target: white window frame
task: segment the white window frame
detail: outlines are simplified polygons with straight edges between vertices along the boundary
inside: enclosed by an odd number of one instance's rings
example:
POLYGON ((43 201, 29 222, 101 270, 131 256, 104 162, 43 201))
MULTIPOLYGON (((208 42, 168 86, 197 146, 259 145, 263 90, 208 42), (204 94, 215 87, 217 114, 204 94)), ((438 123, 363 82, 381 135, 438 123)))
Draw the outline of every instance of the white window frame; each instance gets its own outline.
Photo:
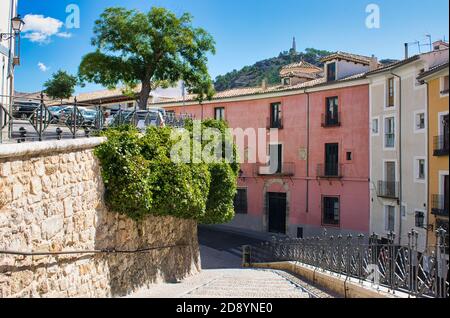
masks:
POLYGON ((443 112, 439 112, 438 115, 438 135, 441 136, 443 135, 443 127, 442 120, 443 122, 443 117, 449 114, 449 111, 445 111, 443 112))
POLYGON ((394 232, 396 231, 397 219, 397 207, 394 205, 390 204, 386 204, 385 206, 384 204, 384 229, 385 233, 389 233, 391 230, 392 229, 388 229, 389 222, 388 207, 393 207, 394 209, 394 223, 392 231, 394 232))
POLYGON ((397 160, 393 159, 383 159, 383 169, 382 173, 383 173, 382 177, 385 182, 387 178, 386 173, 386 163, 391 162, 393 162, 395 165, 395 181, 398 182, 399 182, 399 173, 398 164, 397 160))
POLYGON ((392 111, 397 109, 397 80, 399 79, 394 76, 387 76, 385 77, 384 86, 384 110, 387 111, 392 111), (393 78, 394 80, 394 105, 392 106, 388 106, 388 93, 389 91, 388 86, 388 82, 390 78, 393 78))
POLYGON ((413 116, 414 132, 416 134, 421 134, 425 133, 427 126, 427 115, 425 110, 417 110, 419 111, 415 111, 413 116), (425 115, 424 116, 424 128, 418 128, 417 125, 417 117, 421 114, 425 115))
POLYGON ((448 97, 449 95, 449 93, 444 94, 440 93, 444 90, 444 78, 445 76, 449 76, 448 73, 447 75, 441 76, 440 79, 440 88, 439 93, 441 98, 448 97))
POLYGON ((387 115, 383 116, 383 150, 386 151, 396 151, 397 145, 398 139, 397 141, 398 133, 397 134, 398 127, 397 122, 397 118, 396 114, 389 114, 391 115, 387 115), (386 119, 390 119, 388 118, 393 118, 394 120, 394 147, 386 147, 386 137, 385 139, 386 133, 386 119))
POLYGON ((444 178, 449 175, 449 171, 447 170, 440 170, 439 173, 439 181, 438 179, 439 185, 439 195, 445 195, 444 190, 444 178))
POLYGON ((427 177, 427 158, 424 156, 417 156, 415 157, 414 158, 414 164, 413 168, 414 174, 414 182, 417 183, 426 183, 427 177), (419 178, 419 161, 422 160, 424 161, 424 171, 425 175, 423 179, 419 178))
POLYGON ((380 117, 378 116, 374 117, 372 117, 371 124, 370 123, 371 128, 371 132, 372 136, 380 136, 380 117), (374 127, 373 123, 376 119, 377 123, 377 131, 375 134, 373 131, 373 125, 374 127))

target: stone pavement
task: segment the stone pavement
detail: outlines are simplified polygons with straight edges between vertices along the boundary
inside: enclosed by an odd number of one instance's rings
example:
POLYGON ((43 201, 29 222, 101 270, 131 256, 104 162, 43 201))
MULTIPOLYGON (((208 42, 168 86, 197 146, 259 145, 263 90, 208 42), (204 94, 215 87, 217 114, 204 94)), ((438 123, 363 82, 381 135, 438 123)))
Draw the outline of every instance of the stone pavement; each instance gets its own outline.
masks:
POLYGON ((296 284, 276 271, 255 269, 215 269, 211 270, 204 270, 198 275, 188 278, 181 282, 173 284, 164 284, 156 285, 149 289, 142 290, 128 297, 131 298, 310 298, 311 296, 300 286, 296 284))

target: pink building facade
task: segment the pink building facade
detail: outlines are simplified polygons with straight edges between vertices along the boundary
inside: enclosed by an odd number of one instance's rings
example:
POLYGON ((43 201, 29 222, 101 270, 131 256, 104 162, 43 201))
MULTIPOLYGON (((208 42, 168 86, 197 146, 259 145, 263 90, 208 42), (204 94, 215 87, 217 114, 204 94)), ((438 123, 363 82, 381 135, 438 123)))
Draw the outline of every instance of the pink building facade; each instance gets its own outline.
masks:
POLYGON ((263 174, 259 169, 260 163, 248 163, 248 153, 256 145, 245 144, 245 161, 242 165, 238 186, 239 190, 236 199, 236 218, 228 225, 241 229, 285 234, 294 237, 308 237, 322 234, 325 228, 328 234, 369 234, 369 89, 367 80, 361 75, 340 79, 328 79, 322 78, 293 85, 240 89, 218 93, 212 101, 205 102, 201 105, 191 100, 183 102, 177 101, 161 104, 167 111, 179 114, 188 113, 199 119, 213 118, 226 120, 231 128, 253 129, 264 128, 278 128, 278 142, 271 142, 267 137, 266 152, 270 157, 276 152, 282 158, 275 174, 263 174))

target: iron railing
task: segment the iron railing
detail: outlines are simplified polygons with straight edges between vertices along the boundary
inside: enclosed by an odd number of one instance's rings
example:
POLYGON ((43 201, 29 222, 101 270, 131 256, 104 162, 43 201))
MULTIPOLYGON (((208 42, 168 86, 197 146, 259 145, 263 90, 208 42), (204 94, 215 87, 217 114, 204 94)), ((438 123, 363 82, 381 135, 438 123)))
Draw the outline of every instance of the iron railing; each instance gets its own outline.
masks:
POLYGON ((268 117, 267 120, 267 129, 283 129, 283 121, 282 117, 274 119, 275 118, 268 117))
POLYGON ((51 139, 58 139, 88 137, 108 128, 124 124, 134 125, 142 131, 151 126, 160 126, 183 127, 187 119, 192 119, 192 116, 186 115, 179 116, 161 111, 153 110, 124 109, 120 108, 115 110, 99 105, 80 103, 75 99, 73 103, 57 103, 51 100, 45 100, 42 94, 40 98, 29 98, 23 99, 19 98, 11 99, 7 96, 0 96, 0 100, 12 100, 8 103, 0 103, 0 142, 12 142, 39 141, 51 139))
POLYGON ((339 112, 340 113, 336 113, 333 115, 328 113, 322 114, 322 127, 326 128, 329 127, 340 127, 341 125, 341 113, 339 112))
POLYGON ((254 175, 257 176, 274 176, 272 175, 281 176, 287 176, 287 177, 296 175, 295 174, 295 163, 286 162, 282 162, 279 166, 273 169, 277 171, 270 171, 269 164, 255 164, 254 167, 254 175))
POLYGON ((381 244, 376 233, 367 240, 363 234, 357 237, 347 236, 328 237, 326 233, 321 237, 302 239, 293 239, 275 240, 255 246, 243 246, 244 264, 249 265, 260 263, 267 263, 288 261, 297 262, 315 267, 319 270, 332 272, 340 276, 355 278, 372 284, 372 288, 386 287, 392 292, 403 292, 416 297, 449 298, 449 289, 448 272, 449 268, 448 257, 448 249, 445 244, 446 231, 441 228, 436 233, 438 245, 428 248, 422 253, 418 251, 418 233, 413 230, 408 234, 408 246, 402 246, 394 244, 395 234, 391 232, 387 244, 381 244))
POLYGON ((432 214, 433 214, 437 216, 444 216, 448 217, 449 215, 449 200, 448 195, 432 195, 431 206, 432 214))
POLYGON ((316 174, 317 172, 317 177, 322 178, 343 178, 344 176, 344 168, 343 164, 318 164, 316 174))
POLYGON ((449 136, 442 135, 440 136, 435 136, 433 140, 434 151, 433 155, 436 156, 442 156, 449 155, 449 136))
POLYGON ((399 196, 399 187, 400 183, 398 182, 384 181, 378 181, 377 194, 378 197, 394 199, 397 199, 399 196))

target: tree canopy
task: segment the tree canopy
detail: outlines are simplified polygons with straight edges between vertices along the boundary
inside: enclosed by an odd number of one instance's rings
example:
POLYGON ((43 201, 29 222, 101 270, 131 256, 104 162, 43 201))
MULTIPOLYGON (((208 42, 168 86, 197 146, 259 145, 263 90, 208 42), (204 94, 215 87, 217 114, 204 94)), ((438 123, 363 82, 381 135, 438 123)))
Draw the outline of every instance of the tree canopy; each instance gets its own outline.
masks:
POLYGON ((74 94, 75 90, 75 86, 77 85, 77 77, 71 75, 64 71, 60 70, 51 76, 53 77, 44 83, 44 92, 50 97, 54 99, 58 99, 60 100, 69 98, 74 94))
POLYGON ((197 94, 199 101, 212 96, 213 92, 212 82, 207 68, 208 54, 215 54, 215 43, 211 35, 203 29, 193 27, 191 14, 185 13, 178 17, 173 13, 163 8, 154 7, 147 13, 116 7, 106 9, 95 23, 92 45, 96 47, 96 51, 84 56, 79 68, 79 76, 82 81, 94 82, 112 88, 122 85, 128 88, 135 88, 141 85, 137 98, 140 109, 146 109, 151 90, 159 86, 166 87, 180 80, 184 81, 186 86, 191 93, 197 94))

